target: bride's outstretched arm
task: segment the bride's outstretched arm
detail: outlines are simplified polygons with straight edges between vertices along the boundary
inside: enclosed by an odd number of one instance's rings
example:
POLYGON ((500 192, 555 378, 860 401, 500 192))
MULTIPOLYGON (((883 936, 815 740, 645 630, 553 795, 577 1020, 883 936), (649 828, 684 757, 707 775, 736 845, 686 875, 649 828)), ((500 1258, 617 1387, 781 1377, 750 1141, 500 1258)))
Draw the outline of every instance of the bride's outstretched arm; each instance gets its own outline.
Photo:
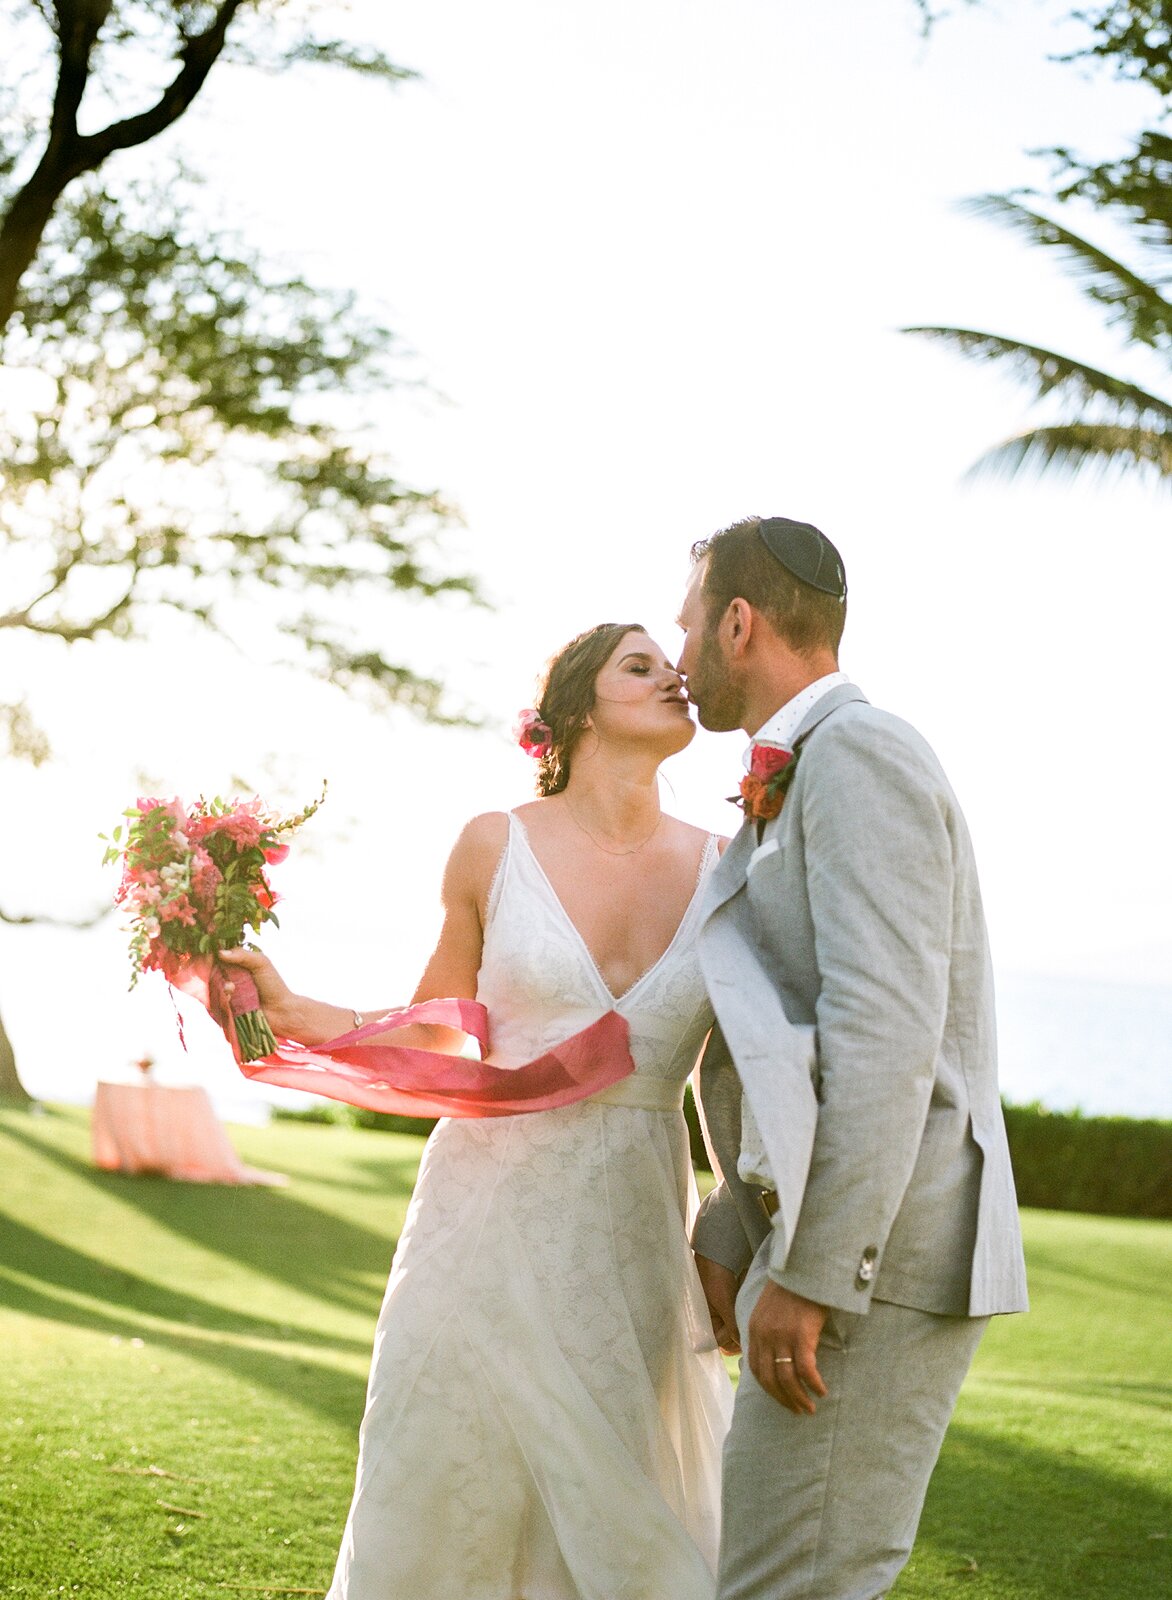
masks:
MULTIPOLYGON (((507 836, 507 819, 500 812, 476 817, 464 828, 446 864, 442 889, 444 918, 439 939, 412 998, 412 1003, 434 998, 475 998, 483 944, 483 922, 490 885, 507 836)), ((356 1010, 293 993, 269 959, 259 951, 240 949, 221 953, 222 962, 248 969, 256 985, 261 1005, 275 1034, 310 1046, 326 1042, 403 1004, 402 998, 390 1005, 356 1010)), ((457 1052, 465 1037, 460 1031, 429 1024, 412 1024, 369 1037, 392 1043, 442 1052, 457 1052)))

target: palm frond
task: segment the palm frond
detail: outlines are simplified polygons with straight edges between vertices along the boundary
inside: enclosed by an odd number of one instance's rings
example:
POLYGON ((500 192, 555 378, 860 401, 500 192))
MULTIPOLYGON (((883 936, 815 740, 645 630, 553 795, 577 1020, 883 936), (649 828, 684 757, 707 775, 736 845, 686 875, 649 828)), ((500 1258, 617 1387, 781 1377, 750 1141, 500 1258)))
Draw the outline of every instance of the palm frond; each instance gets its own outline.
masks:
POLYGON ((1112 320, 1124 323, 1134 341, 1162 349, 1172 342, 1172 304, 1162 295, 1154 283, 1081 236, 1006 195, 988 194, 963 202, 962 209, 998 222, 1025 236, 1030 243, 1059 250, 1065 256, 1083 293, 1109 311, 1112 320))
POLYGON ((1007 440, 982 456, 964 475, 969 479, 988 475, 1012 479, 1022 471, 1049 472, 1072 477, 1087 468, 1097 468, 1104 473, 1113 468, 1140 468, 1172 487, 1172 428, 1158 429, 1074 421, 1064 425, 1034 429, 1007 440))
POLYGON ((1112 422, 1134 424, 1158 421, 1172 425, 1172 403, 1136 385, 1072 358, 1039 346, 977 330, 936 326, 905 326, 900 332, 921 336, 949 346, 971 360, 1000 361, 1016 370, 1016 375, 1034 385, 1038 399, 1054 394, 1078 404, 1098 403, 1104 407, 1112 422))

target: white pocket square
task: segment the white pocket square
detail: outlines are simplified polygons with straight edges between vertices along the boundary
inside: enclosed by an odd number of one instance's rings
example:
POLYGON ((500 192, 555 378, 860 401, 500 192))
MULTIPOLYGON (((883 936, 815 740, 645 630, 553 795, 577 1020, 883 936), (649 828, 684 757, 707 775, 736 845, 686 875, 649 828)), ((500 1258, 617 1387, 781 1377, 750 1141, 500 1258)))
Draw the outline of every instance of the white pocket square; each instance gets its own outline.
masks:
POLYGON ((756 868, 760 864, 761 860, 778 850, 779 844, 776 837, 765 841, 756 847, 749 858, 746 869, 746 876, 750 875, 756 868))

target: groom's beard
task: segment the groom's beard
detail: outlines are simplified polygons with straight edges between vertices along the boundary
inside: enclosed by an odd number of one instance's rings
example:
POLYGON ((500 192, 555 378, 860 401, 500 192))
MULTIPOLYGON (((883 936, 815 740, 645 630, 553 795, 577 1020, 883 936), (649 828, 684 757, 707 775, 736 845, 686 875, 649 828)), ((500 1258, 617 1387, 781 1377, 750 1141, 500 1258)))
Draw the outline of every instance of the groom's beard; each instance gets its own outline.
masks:
POLYGON ((731 679, 714 634, 706 634, 702 639, 696 665, 688 680, 688 694, 696 706, 700 725, 709 731, 721 732, 734 730, 743 726, 744 695, 737 683, 731 679))

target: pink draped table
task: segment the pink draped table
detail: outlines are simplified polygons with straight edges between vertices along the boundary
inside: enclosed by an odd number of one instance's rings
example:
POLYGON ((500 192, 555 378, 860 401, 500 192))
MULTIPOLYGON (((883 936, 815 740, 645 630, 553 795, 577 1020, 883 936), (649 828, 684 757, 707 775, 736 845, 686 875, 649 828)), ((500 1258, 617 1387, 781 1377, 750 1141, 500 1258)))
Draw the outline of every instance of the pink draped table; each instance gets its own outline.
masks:
POLYGON ((205 1090, 198 1087, 173 1087, 150 1083, 98 1082, 92 1114, 92 1145, 94 1162, 100 1168, 131 1173, 154 1174, 192 1183, 281 1185, 289 1181, 283 1175, 245 1166, 236 1154, 205 1090))

